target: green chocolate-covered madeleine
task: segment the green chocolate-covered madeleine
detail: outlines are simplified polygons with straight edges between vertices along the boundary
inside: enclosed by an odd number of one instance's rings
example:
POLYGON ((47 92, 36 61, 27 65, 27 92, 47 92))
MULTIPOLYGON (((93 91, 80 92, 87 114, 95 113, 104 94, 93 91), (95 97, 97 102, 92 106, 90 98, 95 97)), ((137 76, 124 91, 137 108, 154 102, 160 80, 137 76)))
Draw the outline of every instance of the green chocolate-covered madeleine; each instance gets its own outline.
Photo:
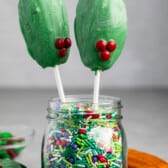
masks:
POLYGON ((84 65, 95 71, 98 70, 105 70, 110 68, 115 62, 120 55, 125 43, 127 32, 127 21, 126 8, 123 0, 79 0, 76 11, 75 26, 75 34, 77 43, 82 61, 84 65))
POLYGON ((63 0, 19 0, 18 8, 19 12, 19 19, 22 32, 27 45, 27 48, 32 58, 37 61, 37 63, 43 67, 43 68, 48 67, 52 67, 66 62, 68 58, 69 53, 69 49, 71 45, 71 42, 69 38, 69 31, 68 20, 65 6, 63 0))

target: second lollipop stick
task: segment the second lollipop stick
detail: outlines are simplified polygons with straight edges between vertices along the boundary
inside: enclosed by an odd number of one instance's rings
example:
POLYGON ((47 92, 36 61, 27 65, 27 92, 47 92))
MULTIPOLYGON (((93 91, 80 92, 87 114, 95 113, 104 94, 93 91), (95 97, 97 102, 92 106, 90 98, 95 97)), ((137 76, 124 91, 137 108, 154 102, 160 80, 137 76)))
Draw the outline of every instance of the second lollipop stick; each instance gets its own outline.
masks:
POLYGON ((100 70, 97 70, 95 73, 94 85, 93 100, 93 105, 96 110, 98 108, 99 98, 100 83, 100 72, 101 74, 100 70))

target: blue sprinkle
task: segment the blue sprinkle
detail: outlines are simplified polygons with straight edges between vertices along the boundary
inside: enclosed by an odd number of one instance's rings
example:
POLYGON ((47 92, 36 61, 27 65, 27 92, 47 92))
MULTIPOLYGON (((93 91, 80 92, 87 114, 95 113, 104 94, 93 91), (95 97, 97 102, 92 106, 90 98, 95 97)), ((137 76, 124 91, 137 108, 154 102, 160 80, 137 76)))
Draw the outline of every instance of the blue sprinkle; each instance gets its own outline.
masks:
POLYGON ((59 168, 67 168, 65 167, 67 166, 62 164, 59 168))
POLYGON ((69 133, 67 132, 65 132, 64 136, 65 138, 69 138, 69 133))
POLYGON ((48 158, 49 156, 49 160, 50 160, 54 157, 53 156, 52 154, 49 154, 48 158))
POLYGON ((49 145, 47 148, 47 151, 50 151, 51 149, 51 147, 49 145))
POLYGON ((66 144, 67 147, 71 145, 70 144, 72 143, 68 142, 66 144))
POLYGON ((53 168, 55 165, 55 161, 51 161, 53 162, 50 162, 50 164, 53 168))
POLYGON ((72 146, 72 148, 76 150, 78 147, 78 146, 75 142, 72 146))
POLYGON ((98 161, 98 160, 97 156, 92 156, 92 162, 94 163, 98 161))
POLYGON ((69 158, 68 160, 70 163, 74 163, 74 159, 73 158, 69 158))
POLYGON ((61 106, 58 102, 56 105, 55 103, 55 107, 54 105, 53 110, 59 110, 61 106))
POLYGON ((58 139, 62 137, 62 134, 60 133, 56 133, 56 136, 58 139))

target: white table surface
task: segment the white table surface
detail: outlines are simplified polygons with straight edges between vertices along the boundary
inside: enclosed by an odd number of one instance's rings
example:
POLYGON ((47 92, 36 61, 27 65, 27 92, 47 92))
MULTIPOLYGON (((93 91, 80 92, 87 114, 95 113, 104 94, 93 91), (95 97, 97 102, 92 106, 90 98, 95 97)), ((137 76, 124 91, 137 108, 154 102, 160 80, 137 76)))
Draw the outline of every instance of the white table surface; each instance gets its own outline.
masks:
MULTIPOLYGON (((127 136, 128 146, 129 148, 133 148, 150 153, 156 155, 165 160, 168 161, 168 90, 105 90, 100 92, 104 95, 108 95, 120 97, 122 99, 122 103, 124 107, 122 111, 124 117, 123 122, 127 136)), ((46 111, 48 100, 49 98, 57 96, 57 90, 0 90, 0 125, 14 125, 23 124, 28 125, 35 128, 36 134, 34 138, 27 148, 23 151, 22 155, 17 159, 25 164, 29 168, 41 168, 41 163, 40 159, 41 155, 41 144, 43 132, 46 126, 47 122, 46 116, 47 112, 46 111)), ((74 90, 66 91, 67 94, 87 94, 92 93, 88 90, 84 90, 80 91, 74 90)))

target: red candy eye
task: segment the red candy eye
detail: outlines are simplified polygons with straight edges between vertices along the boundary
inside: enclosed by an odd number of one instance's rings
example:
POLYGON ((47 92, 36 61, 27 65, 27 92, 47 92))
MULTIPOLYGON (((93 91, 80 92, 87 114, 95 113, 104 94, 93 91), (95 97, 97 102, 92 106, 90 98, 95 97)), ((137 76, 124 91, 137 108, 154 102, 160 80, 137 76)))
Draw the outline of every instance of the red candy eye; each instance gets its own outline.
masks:
POLYGON ((61 50, 60 48, 59 54, 58 52, 59 57, 63 57, 66 56, 67 52, 66 48, 62 48, 61 50))
POLYGON ((107 45, 107 50, 111 52, 115 50, 117 46, 115 41, 109 41, 107 45))
POLYGON ((63 49, 65 46, 64 39, 62 38, 60 38, 56 40, 55 45, 57 49, 63 49))
POLYGON ((102 51, 100 54, 100 59, 104 61, 106 61, 110 59, 110 52, 108 51, 102 51))
POLYGON ((96 44, 96 49, 100 51, 105 51, 106 49, 106 42, 103 40, 99 40, 96 44))
POLYGON ((72 44, 71 39, 69 38, 65 38, 64 42, 65 44, 66 49, 67 48, 70 48, 72 44))

